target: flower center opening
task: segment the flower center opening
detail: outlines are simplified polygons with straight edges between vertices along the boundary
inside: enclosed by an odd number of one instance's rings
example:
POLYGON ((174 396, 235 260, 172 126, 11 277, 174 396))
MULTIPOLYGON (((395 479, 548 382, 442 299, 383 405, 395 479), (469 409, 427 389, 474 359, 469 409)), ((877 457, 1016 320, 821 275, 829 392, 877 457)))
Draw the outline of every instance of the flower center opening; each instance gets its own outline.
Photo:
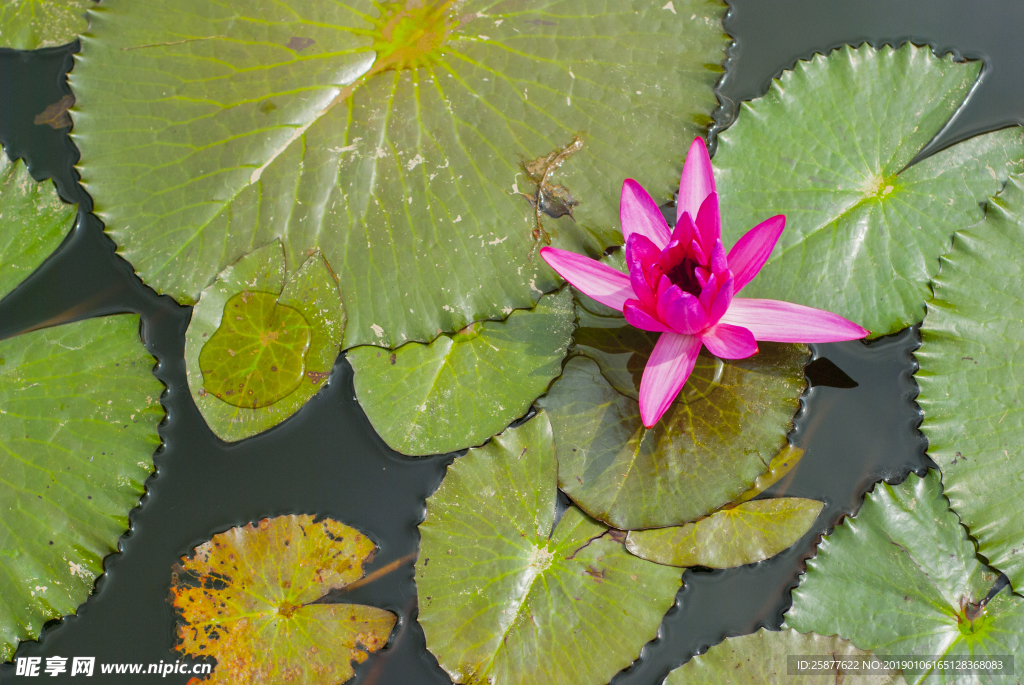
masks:
POLYGON ((683 259, 680 263, 668 270, 666 274, 672 283, 679 286, 682 290, 696 296, 700 295, 702 289, 695 273, 695 268, 700 265, 692 259, 688 257, 683 259))
POLYGON ((448 16, 452 0, 441 1, 407 0, 403 2, 392 2, 381 5, 382 15, 375 21, 373 50, 377 53, 377 58, 371 73, 378 73, 390 70, 414 69, 428 65, 440 58, 445 41, 452 26, 448 16))

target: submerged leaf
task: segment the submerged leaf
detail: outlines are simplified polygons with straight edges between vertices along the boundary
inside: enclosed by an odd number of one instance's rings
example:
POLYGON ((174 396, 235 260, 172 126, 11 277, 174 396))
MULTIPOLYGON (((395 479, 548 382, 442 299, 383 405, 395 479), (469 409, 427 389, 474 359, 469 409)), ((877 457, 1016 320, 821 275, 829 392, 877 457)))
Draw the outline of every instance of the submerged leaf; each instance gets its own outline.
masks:
POLYGON ((5 0, 0 6, 0 47, 24 50, 32 50, 65 44, 73 41, 89 27, 86 18, 86 10, 96 6, 96 0, 5 0))
MULTIPOLYGON (((900 655, 941 655, 947 659, 1009 655, 1024 659, 1024 602, 1007 587, 985 603, 997 577, 978 561, 973 546, 955 514, 949 510, 938 472, 932 469, 924 479, 912 474, 898 487, 882 482, 868 495, 860 511, 824 538, 793 596, 793 605, 786 615, 786 625, 799 630, 842 636, 861 649, 871 650, 881 657, 900 655)), ((978 676, 906 672, 910 683, 977 683, 978 676)))
POLYGON ((480 444, 509 425, 513 420, 525 414, 533 402, 561 372, 561 363, 571 339, 574 317, 571 292, 564 288, 560 293, 544 296, 533 310, 513 312, 506 321, 478 323, 456 335, 443 335, 429 345, 409 343, 392 352, 368 345, 353 349, 346 353, 354 371, 354 385, 359 402, 376 431, 392 449, 408 455, 445 453, 480 444))
POLYGON ((800 461, 805 453, 804 449, 787 444, 770 462, 768 470, 759 476, 750 488, 734 500, 733 504, 739 504, 750 500, 771 487, 787 475, 800 461))
POLYGON ((571 505, 556 524, 556 465, 548 417, 542 412, 519 427, 507 430, 482 448, 473 449, 453 462, 440 488, 428 499, 416 576, 420 608, 419 620, 426 634, 427 646, 455 683, 601 685, 636 658, 645 643, 654 638, 664 613, 671 607, 680 584, 680 571, 630 556, 608 530, 571 505))
POLYGON ((105 0, 95 11, 70 81, 76 96, 74 139, 82 151, 81 178, 118 247, 147 284, 188 304, 224 269, 254 248, 281 239, 290 271, 317 247, 338 276, 351 320, 344 344, 393 347, 461 329, 475 321, 501 319, 512 309, 530 307, 559 282, 535 252, 542 241, 591 255, 618 241, 618 188, 627 172, 667 202, 689 141, 704 130, 717 103, 713 91, 729 40, 720 27, 727 6, 719 0, 674 0, 675 13, 645 0, 537 0, 403 0, 399 2, 292 0, 270 3, 217 4, 195 0, 105 0))
POLYGON ((207 424, 222 440, 237 441, 271 428, 294 414, 323 386, 332 369, 339 350, 345 323, 345 314, 336 280, 319 253, 314 253, 285 281, 284 257, 280 243, 274 242, 245 256, 218 276, 217 282, 204 291, 194 309, 186 337, 186 367, 190 390, 207 424))
POLYGON ((769 558, 790 547, 810 529, 824 505, 821 501, 798 498, 777 498, 750 501, 715 512, 708 517, 683 526, 629 532, 625 546, 631 553, 654 562, 678 567, 701 566, 713 568, 727 568, 755 563, 769 558))
POLYGON ((922 390, 918 402, 926 415, 921 429, 929 439, 929 453, 940 468, 951 505, 979 542, 979 552, 995 567, 1007 574, 1014 588, 1024 588, 1024 522, 1019 505, 1024 499, 1024 394, 1018 370, 1024 362, 1024 270, 1020 257, 1024 248, 1024 181, 1014 176, 1002 194, 992 200, 984 222, 955 236, 952 252, 943 258, 940 274, 935 278, 933 299, 921 330, 922 344, 916 355, 921 366, 916 378, 922 390))
POLYGON ((214 684, 274 685, 285 682, 301 685, 335 685, 353 676, 352 662, 360 663, 385 645, 397 619, 391 612, 374 607, 340 603, 314 603, 332 590, 343 588, 364 577, 363 567, 377 551, 373 543, 358 530, 331 519, 316 520, 309 515, 269 518, 215 535, 175 567, 171 592, 172 602, 179 615, 177 651, 192 657, 214 657, 218 662, 211 678, 203 682, 214 684))
POLYGON ((895 332, 922 320, 930 282, 954 232, 981 220, 984 197, 998 192, 1010 173, 1022 170, 1024 134, 1019 126, 979 136, 907 166, 953 115, 976 82, 982 62, 959 63, 908 43, 900 48, 845 47, 798 65, 783 75, 765 96, 744 106, 736 123, 721 135, 714 162, 719 194, 730 199, 722 205, 723 241, 731 245, 746 228, 777 214, 786 215, 786 228, 768 263, 742 293, 742 297, 763 297, 795 302, 835 312, 870 329, 876 335, 895 332))
POLYGON ((858 649, 842 638, 799 633, 793 630, 771 631, 761 629, 756 634, 726 638, 724 642, 710 648, 705 654, 696 656, 681 667, 671 672, 663 685, 687 685, 694 682, 706 685, 804 685, 906 685, 903 677, 897 672, 874 675, 851 675, 839 669, 827 674, 799 676, 790 675, 788 671, 788 656, 804 656, 825 659, 851 657, 870 658, 872 653, 858 649))
POLYGON ((83 321, 26 333, 0 342, 0 510, 4 524, 0 534, 0 661, 10 660, 19 641, 37 638, 44 622, 74 612, 92 591, 95 579, 103 572, 103 558, 116 551, 118 538, 128 530, 128 514, 137 504, 152 469, 152 455, 160 441, 155 428, 164 415, 159 400, 163 385, 150 373, 155 361, 143 348, 138 335, 139 316, 121 315, 83 321))
POLYGON ((537 403, 549 413, 559 464, 559 486, 588 514, 622 530, 679 525, 703 517, 746 492, 784 443, 805 386, 803 367, 809 355, 805 346, 762 343, 760 352, 749 359, 724 362, 703 351, 679 397, 655 428, 645 429, 640 417, 637 388, 645 365, 658 336, 628 326, 623 318, 596 316, 578 306, 579 325, 573 350, 580 353, 566 364, 562 376, 537 403))

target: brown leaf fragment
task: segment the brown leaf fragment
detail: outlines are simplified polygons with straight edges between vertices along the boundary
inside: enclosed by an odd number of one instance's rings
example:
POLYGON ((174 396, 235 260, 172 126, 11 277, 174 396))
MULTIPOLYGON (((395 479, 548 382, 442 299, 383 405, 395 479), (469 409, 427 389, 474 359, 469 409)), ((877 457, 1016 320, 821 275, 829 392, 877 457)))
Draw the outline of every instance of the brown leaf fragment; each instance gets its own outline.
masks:
POLYGON ((535 214, 535 225, 533 232, 535 243, 543 242, 549 244, 550 240, 543 226, 542 214, 552 218, 558 218, 567 215, 573 219, 573 210, 579 203, 565 186, 551 183, 551 177, 569 158, 583 147, 581 134, 576 134, 567 145, 544 156, 531 160, 522 160, 521 167, 529 179, 537 187, 533 193, 519 193, 530 202, 535 214))
POLYGON ((72 121, 68 111, 75 103, 75 95, 69 94, 61 98, 61 100, 46 107, 43 112, 35 116, 33 123, 37 125, 48 125, 57 130, 72 126, 72 121))

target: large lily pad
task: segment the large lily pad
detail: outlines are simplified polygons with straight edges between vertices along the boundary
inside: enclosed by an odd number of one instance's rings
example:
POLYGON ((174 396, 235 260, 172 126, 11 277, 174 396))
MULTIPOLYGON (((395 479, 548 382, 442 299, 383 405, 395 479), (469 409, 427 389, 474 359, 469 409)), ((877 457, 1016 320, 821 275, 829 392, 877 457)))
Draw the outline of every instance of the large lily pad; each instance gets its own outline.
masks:
POLYGON ((686 685, 690 683, 705 685, 777 685, 783 682, 792 685, 906 685, 903 677, 897 673, 858 676, 836 671, 828 674, 797 676, 788 673, 788 656, 816 656, 821 659, 858 657, 869 658, 871 653, 856 648, 850 642, 834 636, 828 637, 812 634, 803 634, 792 630, 770 631, 762 629, 751 635, 729 638, 670 673, 664 685, 686 685))
POLYGON ((978 204, 999 190, 1009 174, 1022 169, 1024 133, 1017 127, 975 137, 907 167, 960 106, 977 79, 982 62, 958 63, 913 45, 875 50, 866 44, 858 48, 846 47, 799 64, 775 83, 765 97, 743 106, 736 124, 720 136, 715 161, 718 190, 728 201, 722 203, 724 239, 729 245, 755 224, 775 214, 786 214, 787 227, 765 268, 743 291, 743 296, 781 299, 834 311, 868 328, 876 335, 894 332, 923 320, 929 280, 939 271, 937 258, 947 250, 952 232, 976 223, 984 215, 978 204))
POLYGON ((824 502, 800 498, 774 498, 749 501, 720 510, 703 519, 683 526, 629 532, 625 548, 639 557, 667 565, 685 567, 698 565, 713 568, 727 568, 754 563, 767 559, 790 547, 809 530, 823 507, 824 502))
MULTIPOLYGON (((842 636, 861 649, 871 650, 881 657, 896 655, 941 656, 946 658, 1014 655, 1018 663, 1024 656, 1024 602, 1005 588, 985 603, 997 577, 976 559, 974 548, 955 514, 949 510, 938 471, 931 471, 924 479, 912 474, 898 487, 881 482, 867 498, 859 513, 825 537, 793 596, 793 605, 786 617, 786 625, 795 629, 842 636)), ((907 680, 912 683, 977 683, 977 676, 911 672, 907 669, 907 680)))
POLYGON ((480 444, 524 414, 535 400, 561 372, 561 363, 570 342, 575 318, 571 291, 567 288, 541 299, 533 310, 514 311, 505 322, 477 323, 455 335, 443 335, 428 345, 411 342, 391 352, 367 345, 347 352, 353 368, 356 395, 374 428, 391 448, 408 455, 444 453, 480 444))
POLYGON ((37 637, 45 621, 74 612, 90 593, 95 580, 103 571, 102 558, 116 551, 117 539, 128 529, 128 514, 143 493, 143 483, 152 471, 152 454, 159 442, 156 427, 164 414, 158 400, 163 387, 151 373, 155 360, 147 354, 138 337, 138 316, 124 315, 89 320, 23 334, 0 342, 0 519, 0 661, 10 659, 19 641, 37 637))
POLYGON ((929 440, 929 453, 942 470, 947 495, 954 509, 979 542, 980 552, 991 564, 1008 575, 1015 588, 1024 588, 1024 518, 1020 514, 1020 504, 1024 499, 1024 393, 1018 375, 1024 360, 1024 271, 1020 258, 1024 250, 1024 187, 1020 178, 1013 178, 1001 195, 992 200, 984 223, 956 235, 952 252, 944 257, 922 332, 922 346, 916 354, 921 366, 916 378, 922 389, 918 401, 926 414, 922 428, 929 440))
POLYGON ((556 524, 556 466, 550 424, 542 412, 519 427, 508 430, 483 447, 455 460, 439 490, 428 499, 416 576, 420 606, 419 620, 426 634, 427 646, 456 683, 602 685, 637 657, 644 643, 654 638, 663 615, 673 603, 680 584, 680 571, 631 556, 608 530, 571 505, 556 524))
POLYGON ((558 282, 536 253, 541 241, 592 254, 621 239, 616 229, 621 178, 629 173, 667 201, 689 141, 707 125, 716 102, 712 89, 729 40, 720 27, 726 6, 718 0, 676 0, 668 5, 641 0, 609 4, 604 0, 446 0, 389 2, 312 0, 219 4, 196 0, 106 0, 96 11, 70 80, 79 102, 74 114, 83 182, 124 255, 150 286, 192 303, 221 270, 249 251, 280 237, 292 270, 311 248, 319 248, 340 280, 350 319, 344 345, 372 344, 393 347, 410 340, 428 341, 478 320, 502 318, 515 308, 527 308, 558 282))
POLYGON ((559 485, 587 514, 623 530, 679 525, 703 517, 742 494, 768 466, 785 441, 806 384, 802 370, 809 356, 805 346, 760 343, 760 352, 749 359, 724 362, 703 351, 677 401, 654 428, 645 430, 639 414, 638 389, 642 372, 658 335, 629 327, 621 317, 598 317, 578 306, 579 328, 574 336, 577 355, 566 364, 562 376, 537 404, 548 412, 553 429, 559 465, 559 485))
POLYGON ((95 6, 95 0, 6 0, 0 7, 0 47, 29 50, 66 44, 74 40, 87 29, 86 10, 95 6))
POLYGON ((223 271, 213 285, 204 290, 194 309, 186 337, 185 357, 188 381, 195 402, 214 433, 226 441, 236 441, 267 430, 294 414, 326 383, 339 351, 345 324, 345 313, 335 278, 319 253, 312 253, 297 271, 286 277, 284 252, 279 241, 254 251, 223 271))
POLYGON ((20 160, 11 161, 0 148, 0 300, 37 268, 60 244, 72 226, 77 213, 77 207, 61 201, 52 183, 36 183, 20 160))
POLYGON ((377 607, 343 603, 314 603, 332 590, 343 588, 364 577, 363 567, 376 552, 375 544, 358 530, 331 519, 316 520, 310 515, 292 515, 266 519, 216 535, 175 567, 171 593, 173 604, 179 615, 178 651, 193 657, 214 657, 218 663, 207 683, 214 685, 274 685, 285 682, 301 685, 335 685, 350 679, 354 672, 352 662, 360 663, 385 645, 398 617, 377 607))

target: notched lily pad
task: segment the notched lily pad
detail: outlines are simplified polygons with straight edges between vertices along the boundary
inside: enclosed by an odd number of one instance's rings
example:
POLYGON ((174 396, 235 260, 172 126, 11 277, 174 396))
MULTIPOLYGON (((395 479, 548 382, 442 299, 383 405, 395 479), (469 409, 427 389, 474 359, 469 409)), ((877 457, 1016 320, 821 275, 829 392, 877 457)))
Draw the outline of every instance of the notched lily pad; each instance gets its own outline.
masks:
POLYGON ((86 17, 87 10, 96 6, 96 0, 5 0, 0 7, 0 47, 27 50, 56 46, 71 42, 88 29, 88 23, 86 17))
MULTIPOLYGON (((1024 601, 1012 594, 1009 586, 987 599, 998 576, 978 561, 973 545, 943 494, 939 472, 932 469, 924 479, 912 474, 902 485, 877 484, 855 517, 847 519, 822 541, 793 595, 793 605, 786 615, 786 625, 797 630, 842 636, 860 648, 874 651, 880 657, 900 655, 940 655, 953 661, 960 657, 1014 656, 1018 663, 1024 656, 1024 601)), ((931 672, 905 672, 909 683, 978 683, 978 675, 931 672)))
POLYGON ((370 345, 350 350, 347 355, 353 367, 356 395, 374 428, 391 448, 408 455, 444 453, 480 444, 526 413, 533 402, 561 372, 561 364, 571 340, 574 318, 571 292, 567 289, 543 297, 533 310, 514 311, 505 321, 477 323, 455 335, 443 335, 428 345, 409 343, 392 352, 370 345))
POLYGON ((587 514, 623 530, 680 525, 709 514, 744 493, 765 470, 773 457, 783 445, 806 385, 802 370, 809 356, 806 346, 760 343, 760 353, 748 359, 724 362, 703 351, 680 397, 653 429, 644 429, 639 413, 638 396, 639 379, 658 335, 634 329, 620 317, 601 317, 577 306, 579 322, 573 352, 579 353, 566 364, 562 376, 537 403, 549 413, 559 461, 559 485, 587 514))
POLYGON ((520 426, 506 431, 485 446, 455 460, 438 490, 428 499, 426 520, 420 525, 422 540, 416 575, 421 622, 429 649, 455 683, 602 685, 637 657, 643 645, 655 636, 663 615, 672 605, 681 580, 679 571, 631 556, 608 530, 572 505, 555 525, 557 471, 550 424, 543 412, 520 426))
POLYGON ((701 566, 712 568, 727 568, 755 563, 769 558, 790 547, 810 529, 824 505, 821 501, 799 498, 777 498, 750 501, 722 509, 698 521, 682 526, 630 532, 625 543, 628 550, 639 557, 663 564, 682 567, 701 566))
POLYGON ((297 271, 286 278, 283 251, 279 242, 257 249, 220 274, 216 283, 205 290, 195 307, 186 336, 186 367, 190 390, 209 427, 221 438, 228 441, 240 440, 271 428, 292 415, 323 386, 333 367, 343 335, 345 314, 336 280, 319 253, 313 252, 297 271))
POLYGON ((719 194, 729 200, 722 204, 723 241, 729 245, 755 224, 775 214, 786 214, 787 226, 768 263, 741 294, 796 302, 834 312, 869 328, 874 336, 895 332, 923 320, 930 282, 938 270, 938 257, 948 250, 952 233, 982 220, 985 197, 999 191, 1010 174, 1020 172, 1024 163, 1024 131, 1018 126, 969 139, 907 166, 957 111, 976 82, 982 62, 956 62, 909 43, 899 48, 845 47, 798 64, 778 80, 764 97, 743 105, 736 123, 720 135, 714 163, 719 194))
POLYGON ((873 675, 852 675, 838 669, 827 674, 798 676, 788 674, 788 656, 805 656, 825 659, 850 657, 871 658, 871 653, 857 648, 842 638, 800 633, 792 630, 772 631, 761 629, 757 633, 739 637, 730 637, 670 673, 663 685, 686 685, 690 683, 705 685, 777 685, 783 682, 792 685, 905 685, 905 679, 897 672, 873 675))
POLYGON ((309 515, 269 518, 215 535, 174 567, 170 599, 179 616, 177 651, 194 658, 213 657, 218 662, 207 684, 271 685, 286 682, 307 685, 335 685, 353 677, 352 662, 361 663, 386 644, 397 617, 387 610, 368 606, 339 603, 315 603, 330 591, 346 587, 364 577, 363 566, 375 555, 375 544, 358 530, 331 519, 316 520, 309 515))

